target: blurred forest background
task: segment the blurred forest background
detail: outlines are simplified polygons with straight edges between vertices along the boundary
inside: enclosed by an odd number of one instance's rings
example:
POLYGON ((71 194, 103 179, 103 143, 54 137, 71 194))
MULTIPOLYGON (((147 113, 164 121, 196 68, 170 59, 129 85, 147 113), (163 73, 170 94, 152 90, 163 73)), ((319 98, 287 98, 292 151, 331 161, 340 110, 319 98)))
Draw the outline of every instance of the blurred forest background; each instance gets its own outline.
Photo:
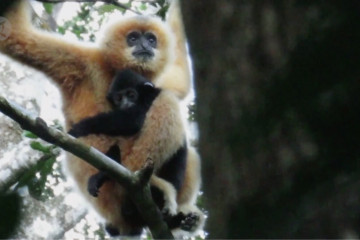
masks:
MULTIPOLYGON (((195 118, 199 126, 199 150, 202 157, 203 189, 202 203, 208 214, 206 229, 209 238, 360 238, 360 146, 358 138, 360 131, 360 2, 356 0, 339 1, 335 0, 206 0, 188 1, 182 0, 184 20, 193 62, 196 93, 195 118)), ((13 205, 17 209, 15 197, 0 200, 1 208, 13 205)), ((46 153, 44 148, 38 145, 34 150, 46 153)), ((3 73, 2 79, 15 77, 3 73)), ((8 64, 0 63, 2 68, 10 68, 8 64)), ((58 154, 50 149, 51 156, 58 154)), ((65 233, 56 233, 62 238, 65 233)), ((0 222, 0 229, 6 223, 0 222)), ((77 33, 81 36, 81 27, 77 33)), ((79 216, 85 216, 84 211, 79 216)))

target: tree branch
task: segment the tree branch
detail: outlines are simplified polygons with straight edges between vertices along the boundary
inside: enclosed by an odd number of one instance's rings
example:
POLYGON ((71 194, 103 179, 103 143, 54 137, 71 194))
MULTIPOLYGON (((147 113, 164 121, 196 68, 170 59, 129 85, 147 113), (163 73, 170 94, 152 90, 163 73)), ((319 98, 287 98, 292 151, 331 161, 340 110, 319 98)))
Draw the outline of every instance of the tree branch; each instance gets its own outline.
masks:
POLYGON ((140 15, 142 15, 143 14, 137 11, 132 9, 124 4, 120 3, 115 0, 36 0, 36 1, 48 3, 54 3, 71 2, 79 2, 77 3, 85 2, 94 3, 98 2, 102 2, 107 4, 111 4, 117 7, 122 8, 137 14, 140 15))
POLYGON ((48 127, 44 120, 33 116, 17 104, 9 102, 4 98, 0 96, 0 111, 20 124, 23 129, 30 131, 39 137, 48 142, 58 146, 82 159, 100 170, 104 171, 121 184, 129 191, 130 195, 148 226, 154 238, 161 238, 174 239, 166 224, 162 219, 161 213, 153 201, 151 195, 149 182, 153 169, 152 161, 148 161, 144 168, 137 172, 133 173, 121 165, 117 163, 93 147, 87 146, 71 136, 54 128, 48 127))

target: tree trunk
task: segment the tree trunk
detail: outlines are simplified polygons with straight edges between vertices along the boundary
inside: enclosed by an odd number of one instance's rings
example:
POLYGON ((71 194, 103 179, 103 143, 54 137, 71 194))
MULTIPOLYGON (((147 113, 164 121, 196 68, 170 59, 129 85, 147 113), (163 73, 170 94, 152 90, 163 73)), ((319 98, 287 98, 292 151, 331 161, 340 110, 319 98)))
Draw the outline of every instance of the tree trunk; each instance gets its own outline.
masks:
POLYGON ((209 216, 206 228, 212 238, 319 238, 358 237, 360 232, 360 207, 358 203, 360 196, 360 145, 358 140, 360 116, 359 78, 360 74, 360 9, 358 1, 244 0, 199 0, 195 1, 182 1, 184 20, 193 59, 197 101, 196 117, 200 128, 200 153, 202 157, 204 200, 209 216))

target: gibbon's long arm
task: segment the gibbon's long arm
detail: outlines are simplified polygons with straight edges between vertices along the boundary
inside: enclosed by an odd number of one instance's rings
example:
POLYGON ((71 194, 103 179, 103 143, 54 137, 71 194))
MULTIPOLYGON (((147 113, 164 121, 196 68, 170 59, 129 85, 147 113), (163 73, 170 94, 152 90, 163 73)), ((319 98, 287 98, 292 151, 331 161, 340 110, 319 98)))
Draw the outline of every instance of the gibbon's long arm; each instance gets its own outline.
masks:
POLYGON ((160 77, 158 88, 167 89, 173 91, 178 98, 183 99, 188 95, 191 85, 191 77, 190 66, 186 44, 186 38, 183 24, 181 11, 180 7, 179 0, 173 0, 169 9, 168 14, 166 21, 170 26, 171 30, 175 36, 175 45, 174 58, 174 62, 167 67, 164 72, 160 77))
MULTIPOLYGON (((11 0, 13 2, 4 15, 11 24, 11 34, 6 40, 0 41, 0 51, 8 55, 49 75, 60 85, 72 85, 74 80, 82 80, 79 78, 83 77, 87 62, 89 57, 85 58, 85 53, 88 57, 90 51, 79 44, 70 43, 66 41, 58 35, 49 33, 39 30, 32 26, 30 14, 30 7, 27 1, 11 0)), ((4 5, 8 0, 2 0, 4 5)))

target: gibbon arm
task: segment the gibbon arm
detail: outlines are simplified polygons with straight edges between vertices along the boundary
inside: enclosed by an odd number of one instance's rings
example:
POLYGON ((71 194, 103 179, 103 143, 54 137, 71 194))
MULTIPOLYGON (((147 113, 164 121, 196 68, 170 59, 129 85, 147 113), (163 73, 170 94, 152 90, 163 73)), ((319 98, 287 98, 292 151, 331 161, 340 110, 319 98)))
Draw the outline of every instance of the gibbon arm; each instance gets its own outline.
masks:
POLYGON ((188 54, 186 44, 186 38, 183 24, 181 11, 180 7, 179 0, 173 0, 169 9, 167 20, 175 37, 174 62, 169 65, 161 75, 158 84, 160 88, 171 90, 178 98, 183 99, 187 96, 190 90, 191 84, 191 79, 190 64, 188 58, 188 54))
POLYGON ((27 1, 23 0, 19 1, 15 1, 4 15, 11 24, 11 34, 6 40, 0 41, 0 51, 9 56, 15 59, 33 67, 49 75, 60 85, 72 85, 74 80, 81 80, 84 76, 86 65, 89 58, 89 50, 85 50, 85 48, 73 43, 68 42, 58 35, 45 32, 34 28, 31 23, 30 7, 27 1), (84 53, 87 53, 87 59, 84 53))
POLYGON ((87 118, 73 125, 71 131, 70 129, 69 134, 75 137, 81 137, 86 136, 90 134, 103 134, 111 136, 133 136, 139 132, 143 124, 145 117, 145 113, 139 109, 131 108, 133 109, 121 110, 116 110, 112 112, 105 113, 101 113, 93 117, 87 118))

